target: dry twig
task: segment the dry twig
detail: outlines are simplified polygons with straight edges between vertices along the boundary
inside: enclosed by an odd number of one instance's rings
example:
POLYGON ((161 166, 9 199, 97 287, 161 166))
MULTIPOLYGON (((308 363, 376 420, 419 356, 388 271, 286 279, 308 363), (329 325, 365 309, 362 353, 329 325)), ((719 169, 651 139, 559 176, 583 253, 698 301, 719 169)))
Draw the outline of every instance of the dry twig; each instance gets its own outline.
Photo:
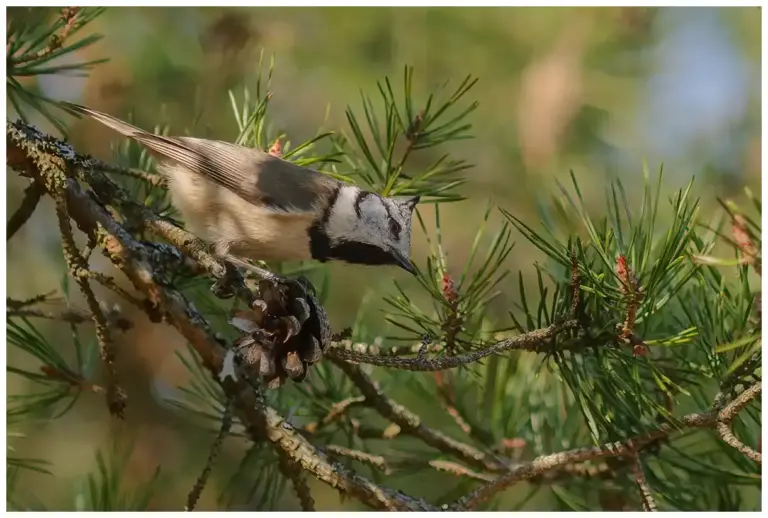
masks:
POLYGON ((188 496, 185 511, 192 511, 195 507, 211 473, 214 464, 220 453, 224 440, 231 429, 233 418, 233 405, 230 399, 225 408, 221 421, 221 426, 213 443, 204 468, 202 472, 188 496))

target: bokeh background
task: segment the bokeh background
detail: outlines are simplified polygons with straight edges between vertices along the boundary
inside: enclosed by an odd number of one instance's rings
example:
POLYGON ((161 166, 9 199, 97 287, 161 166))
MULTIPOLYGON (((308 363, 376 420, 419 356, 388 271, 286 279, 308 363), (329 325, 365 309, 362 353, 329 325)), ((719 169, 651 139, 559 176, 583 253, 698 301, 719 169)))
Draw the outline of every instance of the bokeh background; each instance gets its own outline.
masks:
MULTIPOLYGON (((451 145, 453 155, 475 164, 462 191, 468 200, 442 208, 443 234, 450 261, 462 264, 489 199, 532 224, 537 221, 536 206, 555 192, 557 180, 567 184, 572 169, 596 214, 602 212, 606 179, 618 175, 636 200, 645 159, 652 174, 664 163, 664 183, 670 190, 684 186, 693 175, 705 210, 715 210, 717 196, 741 199, 744 185, 759 193, 761 164, 760 15, 759 8, 111 8, 88 28, 106 37, 77 55, 78 60, 110 57, 85 77, 42 76, 37 87, 50 98, 79 102, 122 117, 133 113, 138 125, 170 124, 174 130, 233 139, 237 131, 226 90, 254 84, 260 53, 276 57, 270 120, 297 142, 312 137, 320 125, 348 132, 344 111, 348 105, 360 111, 360 89, 375 95, 376 81, 390 75, 397 85, 406 64, 414 66, 414 90, 427 93, 449 79, 457 83, 469 72, 480 79, 467 98, 481 103, 471 117, 474 139, 451 145)), ((94 467, 96 448, 107 446, 113 436, 133 438, 136 446, 123 478, 129 486, 149 478, 158 463, 165 473, 151 504, 152 509, 179 509, 204 462, 212 436, 160 404, 161 389, 183 384, 189 375, 173 353, 185 344, 172 330, 131 314, 137 326, 119 340, 119 370, 130 397, 127 421, 110 425, 101 396, 87 396, 66 416, 31 430, 13 446, 53 462, 56 478, 25 473, 21 483, 51 508, 74 509, 73 490, 94 467)), ((63 268, 51 205, 47 202, 8 247, 8 296, 23 298, 59 287, 63 268)), ((403 274, 345 266, 343 271, 333 266, 329 313, 336 329, 351 325, 363 298, 375 308, 395 277, 412 287, 403 274)), ((91 122, 75 123, 70 141, 80 150, 108 159, 116 135, 91 122)), ((243 449, 229 443, 198 508, 214 509, 217 489, 236 465, 243 449)), ((539 254, 517 235, 505 267, 529 275, 539 254)), ((333 490, 313 483, 319 509, 356 509, 355 503, 341 503, 333 490)), ((517 299, 515 283, 510 279, 491 309, 501 315, 517 299)), ((24 183, 10 173, 7 180, 8 214, 18 206, 24 183)), ((405 392, 397 395, 435 425, 441 420, 405 392)), ((69 343, 68 327, 42 323, 41 329, 69 343)), ((367 325, 375 332, 387 333, 382 313, 372 312, 367 325)), ((426 255, 425 239, 416 231, 413 255, 418 260, 426 255)), ((18 378, 8 376, 8 393, 29 390, 18 378)), ((26 366, 29 360, 9 347, 9 363, 26 366)), ((552 509, 546 494, 531 501, 529 508, 552 509)), ((292 495, 286 496, 284 510, 295 509, 292 495)), ((416 478, 408 484, 427 484, 416 478)))

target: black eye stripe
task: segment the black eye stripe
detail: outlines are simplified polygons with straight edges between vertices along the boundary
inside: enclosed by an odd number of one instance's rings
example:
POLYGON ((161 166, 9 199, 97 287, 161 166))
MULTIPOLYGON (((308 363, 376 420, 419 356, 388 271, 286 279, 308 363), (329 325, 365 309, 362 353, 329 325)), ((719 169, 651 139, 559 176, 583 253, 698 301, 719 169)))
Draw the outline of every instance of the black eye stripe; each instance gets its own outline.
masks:
POLYGON ((366 191, 360 191, 357 195, 353 206, 356 214, 358 218, 362 217, 360 205, 367 197, 373 196, 373 193, 366 191))

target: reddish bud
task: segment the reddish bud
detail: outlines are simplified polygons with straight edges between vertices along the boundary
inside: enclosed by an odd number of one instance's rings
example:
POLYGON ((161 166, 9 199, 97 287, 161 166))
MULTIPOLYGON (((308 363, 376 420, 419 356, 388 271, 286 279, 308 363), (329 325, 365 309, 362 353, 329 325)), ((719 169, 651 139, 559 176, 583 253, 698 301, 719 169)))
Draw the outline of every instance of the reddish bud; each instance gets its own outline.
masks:
POLYGON ((526 441, 522 438, 517 437, 515 438, 506 438, 502 439, 503 447, 507 450, 513 450, 522 448, 526 446, 526 441))
POLYGON ((271 155, 279 158, 282 157, 282 147, 280 141, 278 137, 269 149, 268 153, 271 155))
POLYGON ((442 292, 445 299, 449 302, 454 302, 458 299, 458 294, 453 281, 452 277, 447 273, 443 273, 442 280, 442 292))
POLYGON ((630 286, 630 273, 628 265, 626 259, 623 255, 618 255, 616 262, 616 273, 619 279, 622 284, 622 291, 626 292, 630 286))
POLYGON ((48 365, 41 365, 40 369, 46 376, 52 379, 65 380, 68 378, 62 374, 61 371, 55 368, 48 365))
POLYGON ((649 352, 650 352, 647 346, 643 343, 638 343, 640 344, 635 344, 633 347, 633 356, 637 356, 635 357, 641 356, 643 357, 648 356, 649 352))
POLYGON ((757 250, 752 240, 745 218, 741 215, 738 214, 734 216, 732 224, 732 233, 737 244, 740 250, 749 261, 752 263, 758 254, 757 250))

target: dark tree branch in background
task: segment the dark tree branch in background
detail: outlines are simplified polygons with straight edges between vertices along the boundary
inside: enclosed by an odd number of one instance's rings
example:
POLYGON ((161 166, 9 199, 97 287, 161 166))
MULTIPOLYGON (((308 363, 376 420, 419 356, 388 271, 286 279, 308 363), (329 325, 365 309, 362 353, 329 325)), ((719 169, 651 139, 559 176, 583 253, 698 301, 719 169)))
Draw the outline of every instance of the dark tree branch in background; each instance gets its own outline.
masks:
POLYGON ((38 203, 45 192, 43 187, 36 183, 32 183, 25 189, 22 203, 7 222, 7 232, 6 241, 9 241, 28 220, 32 215, 37 207, 38 203))

